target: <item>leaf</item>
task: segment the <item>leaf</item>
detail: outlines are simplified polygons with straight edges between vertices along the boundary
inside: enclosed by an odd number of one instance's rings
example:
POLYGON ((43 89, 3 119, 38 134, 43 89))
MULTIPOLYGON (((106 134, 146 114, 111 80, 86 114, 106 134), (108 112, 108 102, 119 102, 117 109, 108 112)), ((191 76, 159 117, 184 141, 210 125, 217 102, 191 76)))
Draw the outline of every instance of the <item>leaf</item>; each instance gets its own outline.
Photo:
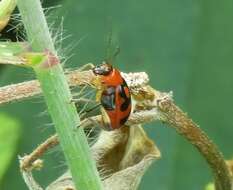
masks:
POLYGON ((209 183, 205 188, 205 190, 215 190, 214 185, 213 183, 209 183))
MULTIPOLYGON (((91 148, 93 156, 94 157, 103 182, 104 189, 109 190, 137 190, 142 178, 146 171, 154 161, 160 158, 160 152, 154 143, 146 134, 142 127, 138 125, 133 126, 121 128, 120 130, 110 131, 112 132, 105 131, 101 131, 97 141, 91 148)), ((46 188, 46 190, 51 190, 74 189, 72 178, 69 172, 68 171, 46 188)))
POLYGON ((13 157, 15 156, 17 147, 18 147, 18 142, 21 134, 20 125, 18 121, 12 118, 5 114, 1 113, 0 114, 0 181, 1 181, 11 162, 13 157))

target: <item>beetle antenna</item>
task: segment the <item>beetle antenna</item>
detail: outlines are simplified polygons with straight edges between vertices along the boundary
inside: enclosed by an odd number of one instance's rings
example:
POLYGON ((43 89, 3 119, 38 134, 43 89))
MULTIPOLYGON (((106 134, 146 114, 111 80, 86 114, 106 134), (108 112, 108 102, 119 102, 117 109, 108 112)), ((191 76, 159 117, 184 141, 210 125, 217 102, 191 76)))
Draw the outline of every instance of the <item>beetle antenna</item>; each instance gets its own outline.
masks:
POLYGON ((118 55, 119 55, 120 51, 121 50, 119 46, 117 46, 114 54, 113 53, 113 58, 111 59, 115 60, 118 55))
POLYGON ((112 63, 111 56, 111 48, 113 43, 112 40, 113 30, 111 26, 108 34, 107 36, 107 40, 106 53, 105 58, 106 62, 111 64, 112 63))
POLYGON ((111 22, 110 25, 112 27, 109 27, 109 31, 106 39, 107 45, 106 47, 105 60, 106 63, 113 64, 113 63, 117 56, 120 52, 120 47, 115 45, 117 44, 116 41, 117 41, 114 37, 113 31, 112 20, 109 21, 111 22))

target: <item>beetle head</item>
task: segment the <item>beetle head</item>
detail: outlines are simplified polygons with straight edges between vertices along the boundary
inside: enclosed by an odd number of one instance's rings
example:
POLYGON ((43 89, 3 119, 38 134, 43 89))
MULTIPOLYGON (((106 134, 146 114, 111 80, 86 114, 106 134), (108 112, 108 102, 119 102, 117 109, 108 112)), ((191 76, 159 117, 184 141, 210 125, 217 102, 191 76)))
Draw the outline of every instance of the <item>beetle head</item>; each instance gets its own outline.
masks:
POLYGON ((94 74, 99 75, 105 75, 105 76, 110 74, 112 71, 113 70, 112 65, 105 62, 103 62, 103 63, 94 67, 93 70, 94 74))

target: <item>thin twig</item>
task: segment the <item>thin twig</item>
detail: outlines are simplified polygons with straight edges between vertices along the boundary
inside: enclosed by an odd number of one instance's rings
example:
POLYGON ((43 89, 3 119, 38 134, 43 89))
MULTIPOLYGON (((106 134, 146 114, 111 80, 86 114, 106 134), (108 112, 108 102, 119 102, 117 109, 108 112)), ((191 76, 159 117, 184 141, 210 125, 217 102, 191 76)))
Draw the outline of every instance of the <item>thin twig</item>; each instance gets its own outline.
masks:
MULTIPOLYGON (((216 190, 231 190, 231 177, 221 152, 219 151, 217 147, 199 127, 179 108, 176 106, 172 100, 172 93, 162 93, 153 89, 149 86, 145 86, 144 88, 138 89, 136 91, 143 94, 136 96, 136 92, 134 95, 140 99, 140 101, 136 102, 134 113, 132 113, 129 119, 125 125, 130 126, 136 124, 143 124, 157 120, 162 120, 170 126, 175 128, 174 129, 191 143, 198 149, 209 165, 212 169, 215 180, 216 186, 216 190)), ((101 116, 93 116, 95 117, 87 118, 82 121, 82 127, 91 127, 93 124, 93 120, 101 125, 101 116)))
MULTIPOLYGON (((3 104, 9 103, 15 101, 23 100, 30 97, 36 96, 41 94, 41 91, 39 83, 37 80, 32 80, 30 81, 24 82, 16 84, 0 87, 0 105, 3 104)), ((71 87, 73 86, 77 86, 89 84, 94 80, 95 76, 92 72, 91 70, 87 71, 73 70, 75 71, 71 71, 65 76, 67 76, 68 82, 71 87)), ((133 78, 135 78, 141 74, 141 78, 148 79, 148 77, 144 72, 139 72, 141 73, 131 73, 128 75, 129 85, 130 87, 134 87, 140 83, 130 82, 131 81, 138 81, 133 78)))
POLYGON ((28 155, 27 155, 22 158, 21 159, 20 166, 21 170, 27 171, 28 169, 29 171, 33 169, 33 163, 39 158, 49 149, 55 146, 59 143, 57 135, 53 135, 44 142, 37 147, 33 152, 28 155))
POLYGON ((8 103, 19 100, 22 100, 29 97, 32 97, 41 93, 41 88, 40 90, 39 82, 35 80, 31 80, 33 81, 21 82, 23 83, 14 84, 6 86, 0 88, 0 105, 6 103, 8 103))
MULTIPOLYGON (((211 142, 205 133, 194 123, 177 107, 172 103, 161 101, 164 103, 162 104, 160 102, 159 106, 162 118, 165 122, 172 126, 181 134, 193 144, 194 144, 205 158, 210 165, 213 171, 216 181, 217 190, 227 190, 231 184, 228 170, 225 163, 222 155, 215 145, 211 142), (166 105, 166 109, 162 105, 166 105)), ((11 86, 8 86, 0 88, 0 98, 1 96, 0 104, 33 96, 41 93, 39 85, 37 81, 31 81, 22 83, 11 86)), ((153 111, 151 112, 151 108, 157 108, 157 100, 163 100, 165 96, 169 97, 168 94, 159 93, 158 91, 154 91, 149 97, 150 100, 152 96, 153 102, 147 100, 144 106, 150 109, 146 114, 142 117, 140 112, 135 112, 132 116, 136 117, 138 113, 138 119, 128 120, 134 123, 143 123, 144 118, 148 118, 148 122, 152 116, 153 118, 153 111), (140 118, 143 121, 138 122, 140 118)), ((77 70, 71 72, 67 75, 70 87, 71 86, 83 85, 91 82, 95 77, 91 71, 81 71, 77 70)), ((138 77, 138 72, 133 74, 124 75, 131 90, 138 84, 142 83, 134 79, 136 78, 141 79, 138 77)), ((142 93, 148 94, 147 89, 140 88, 142 89, 136 90, 136 93, 142 93)), ((84 125, 89 126, 93 124, 89 119, 84 125)), ((102 117, 98 116, 95 118, 91 118, 96 121, 100 121, 102 117)), ((144 77, 145 85, 148 81, 148 77, 144 77)), ((169 100, 169 98, 167 99, 164 100, 169 100)))
POLYGON ((183 136, 191 143, 195 146, 206 160, 213 172, 215 179, 215 186, 216 190, 231 190, 232 186, 231 178, 229 170, 227 167, 226 163, 222 154, 218 149, 218 148, 198 126, 177 106, 174 103, 171 99, 165 98, 158 102, 158 106, 160 111, 163 118, 162 120, 170 126, 174 128, 177 132, 183 136))
MULTIPOLYGON (((55 134, 47 139, 35 149, 34 150, 33 152, 28 155, 27 155, 22 158, 20 158, 20 166, 21 170, 27 171, 31 171, 34 167, 33 163, 41 157, 45 152, 59 144, 58 136, 55 134)), ((148 111, 139 111, 132 114, 126 124, 126 127, 135 125, 148 123, 159 119, 160 117, 159 112, 155 109, 148 111)), ((101 126, 101 116, 99 115, 97 116, 96 116, 84 119, 81 123, 81 127, 85 128, 90 127, 94 127, 92 126, 96 123, 101 126)))
POLYGON ((28 190, 43 190, 43 188, 35 181, 31 172, 32 171, 23 171, 22 169, 22 175, 25 182, 26 183, 28 188, 30 189, 28 190))

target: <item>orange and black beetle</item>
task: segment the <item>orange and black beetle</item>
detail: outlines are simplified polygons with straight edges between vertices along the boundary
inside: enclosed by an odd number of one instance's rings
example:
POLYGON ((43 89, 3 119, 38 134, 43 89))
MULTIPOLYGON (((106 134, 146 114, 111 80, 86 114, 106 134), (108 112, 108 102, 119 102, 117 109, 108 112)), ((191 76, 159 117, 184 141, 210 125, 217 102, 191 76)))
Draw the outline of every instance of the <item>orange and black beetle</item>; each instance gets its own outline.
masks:
POLYGON ((93 73, 98 76, 99 76, 101 85, 101 90, 97 91, 97 93, 96 97, 97 101, 101 103, 101 111, 103 120, 103 124, 106 130, 112 130, 117 129, 124 125, 128 118, 130 114, 131 110, 131 97, 129 89, 123 77, 121 76, 120 71, 114 68, 109 64, 104 62, 103 64, 94 67, 93 69, 93 73))

